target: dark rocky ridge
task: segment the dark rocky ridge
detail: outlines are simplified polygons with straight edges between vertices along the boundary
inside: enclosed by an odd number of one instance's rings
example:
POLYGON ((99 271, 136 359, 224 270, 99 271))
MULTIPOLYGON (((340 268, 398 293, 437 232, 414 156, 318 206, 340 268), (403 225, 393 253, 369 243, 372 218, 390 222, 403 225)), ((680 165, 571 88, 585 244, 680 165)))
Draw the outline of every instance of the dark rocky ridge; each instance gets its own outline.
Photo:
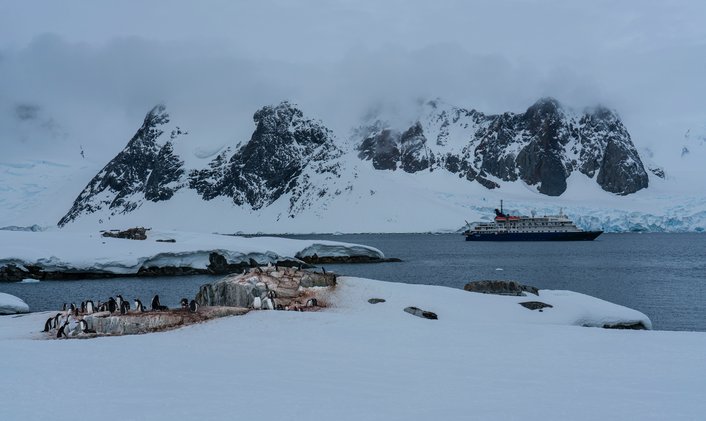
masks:
POLYGON ((111 215, 131 212, 140 206, 142 197, 153 201, 168 200, 178 188, 182 162, 173 153, 171 141, 160 147, 158 140, 163 134, 162 126, 169 123, 169 116, 166 112, 166 106, 159 104, 149 111, 145 117, 142 125, 120 153, 114 158, 92 179, 75 200, 71 208, 58 224, 61 227, 72 221, 82 214, 89 214, 107 208, 111 215))
POLYGON ((545 98, 538 101, 521 114, 506 113, 497 115, 485 115, 479 111, 445 107, 434 101, 427 103, 430 113, 405 131, 398 131, 376 121, 370 129, 361 131, 367 134, 359 145, 359 158, 372 161, 373 168, 381 170, 401 170, 412 173, 424 170, 444 169, 470 181, 476 181, 488 188, 495 188, 499 186, 492 178, 507 181, 521 180, 531 185, 536 185, 539 192, 552 196, 561 195, 567 188, 566 180, 575 170, 595 179, 604 190, 621 195, 631 194, 648 186, 648 175, 627 130, 616 113, 603 107, 588 109, 581 114, 575 114, 561 106, 555 99, 545 98), (467 139, 460 149, 455 151, 448 148, 450 129, 460 130, 467 139))
MULTIPOLYGON (((237 206, 249 205, 253 210, 268 206, 287 193, 292 195, 289 208, 290 216, 296 213, 298 204, 307 207, 299 201, 318 188, 310 180, 307 170, 317 174, 326 174, 330 177, 340 177, 340 164, 335 161, 342 155, 342 151, 335 145, 332 132, 319 122, 304 117, 303 112, 288 102, 283 102, 278 105, 264 107, 256 112, 253 117, 256 128, 249 141, 227 160, 227 153, 219 154, 209 165, 208 169, 192 171, 189 176, 190 187, 194 189, 207 201, 219 196, 230 197, 237 206)), ((322 196, 329 192, 318 190, 316 194, 322 196)))

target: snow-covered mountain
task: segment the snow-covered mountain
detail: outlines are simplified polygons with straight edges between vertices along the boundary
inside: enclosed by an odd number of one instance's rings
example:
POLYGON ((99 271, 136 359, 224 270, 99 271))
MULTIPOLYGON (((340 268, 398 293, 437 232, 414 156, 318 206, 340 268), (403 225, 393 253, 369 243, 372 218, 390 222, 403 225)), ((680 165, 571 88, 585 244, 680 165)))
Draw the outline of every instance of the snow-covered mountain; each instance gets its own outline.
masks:
POLYGON ((541 193, 551 196, 559 196, 567 190, 566 181, 573 172, 577 171, 595 180, 604 190, 621 195, 631 194, 647 187, 649 179, 639 155, 618 115, 613 111, 600 107, 577 113, 563 107, 554 98, 544 98, 539 100, 522 114, 506 113, 498 115, 486 115, 478 111, 459 108, 433 100, 425 104, 423 116, 408 128, 392 128, 379 120, 361 131, 365 137, 359 147, 361 159, 371 160, 376 170, 394 170, 398 168, 409 173, 436 169, 445 170, 471 181, 475 181, 490 189, 500 187, 497 180, 513 182, 519 180, 533 186, 541 193))
MULTIPOLYGON (((207 151, 201 147, 205 135, 188 129, 193 123, 159 105, 150 110, 126 145, 87 184, 66 212, 49 205, 40 213, 35 209, 21 209, 0 221, 2 225, 56 225, 69 229, 122 228, 141 225, 173 229, 228 232, 395 232, 456 230, 467 220, 487 219, 501 199, 518 212, 558 213, 560 207, 583 227, 613 231, 685 231, 706 229, 706 200, 699 196, 674 197, 669 186, 655 171, 657 157, 649 155, 644 162, 617 113, 601 106, 577 112, 550 98, 541 99, 522 113, 485 114, 480 111, 456 107, 439 100, 421 102, 415 117, 401 123, 376 115, 356 125, 348 136, 339 137, 323 123, 287 101, 255 111, 249 140, 233 139, 220 148, 207 151)), ((16 170, 0 175, 12 183, 16 170)), ((73 194, 63 185, 63 203, 73 194)))

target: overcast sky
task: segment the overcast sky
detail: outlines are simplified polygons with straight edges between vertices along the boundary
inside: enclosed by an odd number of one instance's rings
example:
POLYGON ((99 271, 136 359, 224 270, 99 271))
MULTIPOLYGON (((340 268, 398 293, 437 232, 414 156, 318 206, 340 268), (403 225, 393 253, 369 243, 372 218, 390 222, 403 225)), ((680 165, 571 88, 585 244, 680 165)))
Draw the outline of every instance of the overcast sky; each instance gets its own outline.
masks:
POLYGON ((540 96, 552 96, 576 108, 602 103, 621 113, 636 143, 656 150, 681 142, 685 131, 700 124, 706 131, 706 2, 700 1, 488 1, 349 1, 343 0, 281 1, 18 1, 0 0, 0 135, 6 143, 16 104, 36 104, 58 137, 80 138, 82 143, 124 141, 123 127, 135 127, 146 111, 161 100, 205 132, 211 128, 215 137, 242 137, 251 130, 251 115, 258 107, 287 99, 300 104, 308 114, 321 118, 342 136, 372 107, 398 110, 403 116, 416 99, 441 97, 456 105, 477 108, 484 112, 523 111, 540 96))

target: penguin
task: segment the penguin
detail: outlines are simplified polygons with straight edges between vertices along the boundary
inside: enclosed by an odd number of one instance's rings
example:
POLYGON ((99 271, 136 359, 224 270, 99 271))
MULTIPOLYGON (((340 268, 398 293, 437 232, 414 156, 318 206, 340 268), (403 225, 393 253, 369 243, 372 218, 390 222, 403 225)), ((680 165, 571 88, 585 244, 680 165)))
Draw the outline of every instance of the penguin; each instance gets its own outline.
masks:
POLYGON ((187 298, 182 298, 180 302, 182 310, 183 309, 188 309, 189 307, 189 302, 187 298))
POLYGON ((63 303, 62 310, 62 311, 66 311, 67 309, 67 303, 63 303))
POLYGON ((114 313, 118 309, 116 300, 112 297, 110 297, 107 303, 107 308, 110 313, 114 313))
POLYGON ((85 301, 82 301, 80 307, 80 311, 81 313, 85 313, 86 308, 86 304, 85 301))
POLYGON ((193 313, 197 312, 199 307, 198 303, 194 300, 191 300, 189 304, 189 311, 193 313))
POLYGON ((53 328, 58 328, 60 325, 60 321, 61 313, 57 313, 55 317, 54 315, 53 322, 53 328))
POLYGON ((285 310, 284 306, 281 305, 283 304, 276 304, 275 307, 276 310, 285 310))
POLYGON ((57 338, 65 337, 69 337, 68 336, 66 332, 66 328, 69 322, 68 321, 68 317, 65 322, 60 326, 57 332, 57 338))
POLYGON ((161 305, 158 295, 155 295, 152 300, 151 304, 152 310, 161 311, 168 310, 168 307, 166 306, 161 305))
POLYGON ((130 306, 128 301, 124 300, 121 301, 120 311, 121 315, 124 315, 128 313, 130 309, 130 306))
POLYGON ((97 332, 94 330, 88 329, 88 325, 86 321, 87 320, 81 319, 79 322, 80 330, 82 333, 87 334, 94 334, 97 332))
POLYGON ((44 329, 43 332, 49 332, 52 328, 52 322, 53 318, 50 317, 45 323, 44 329))
POLYGON ((275 308, 272 299, 268 298, 263 299, 263 303, 262 305, 263 309, 272 310, 275 308))
POLYGON ((122 308, 122 304, 124 300, 125 301, 122 296, 120 294, 116 296, 116 299, 117 309, 121 310, 120 309, 122 308))
POLYGON ((140 313, 145 311, 142 303, 139 299, 135 299, 135 308, 137 312, 141 312, 140 313))
POLYGON ((253 304, 253 309, 261 309, 262 305, 261 298, 259 297, 254 297, 253 304))
POLYGON ((71 303, 69 309, 70 307, 70 312, 73 313, 76 308, 77 308, 75 304, 73 303, 71 303))
POLYGON ((91 314, 95 312, 95 308, 94 304, 92 300, 88 300, 87 302, 86 300, 86 305, 85 312, 83 313, 90 314, 91 314))
POLYGON ((316 298, 310 298, 306 303, 306 307, 314 307, 318 306, 318 302, 316 298))

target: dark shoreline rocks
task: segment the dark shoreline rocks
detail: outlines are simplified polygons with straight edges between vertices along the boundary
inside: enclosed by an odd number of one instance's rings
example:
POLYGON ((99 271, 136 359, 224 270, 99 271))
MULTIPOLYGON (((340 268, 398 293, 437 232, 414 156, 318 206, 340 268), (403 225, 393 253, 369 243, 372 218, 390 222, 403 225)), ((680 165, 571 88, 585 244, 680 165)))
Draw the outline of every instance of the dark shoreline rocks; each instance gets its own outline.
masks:
POLYGON ((302 256, 298 258, 304 262, 312 265, 331 264, 347 264, 370 263, 382 263, 401 262, 402 260, 398 258, 382 258, 364 255, 350 256, 324 256, 320 257, 316 255, 311 256, 302 256))
POLYGON ((500 295, 519 296, 526 296, 525 292, 528 292, 538 296, 539 289, 535 287, 521 284, 516 281, 494 280, 482 280, 480 281, 473 281, 468 283, 464 286, 464 290, 471 292, 500 295))
MULTIPOLYGON (((225 275, 242 272, 247 269, 261 265, 252 259, 246 262, 230 263, 221 255, 217 253, 210 253, 209 258, 209 264, 206 269, 179 266, 142 267, 135 273, 121 273, 73 269, 69 269, 61 271, 46 271, 41 266, 33 265, 22 265, 10 264, 0 268, 0 282, 16 282, 26 279, 49 280, 71 280, 100 279, 130 277, 188 276, 193 275, 225 275)), ((292 267, 308 268, 312 266, 297 260, 281 260, 273 264, 283 267, 292 267)))

